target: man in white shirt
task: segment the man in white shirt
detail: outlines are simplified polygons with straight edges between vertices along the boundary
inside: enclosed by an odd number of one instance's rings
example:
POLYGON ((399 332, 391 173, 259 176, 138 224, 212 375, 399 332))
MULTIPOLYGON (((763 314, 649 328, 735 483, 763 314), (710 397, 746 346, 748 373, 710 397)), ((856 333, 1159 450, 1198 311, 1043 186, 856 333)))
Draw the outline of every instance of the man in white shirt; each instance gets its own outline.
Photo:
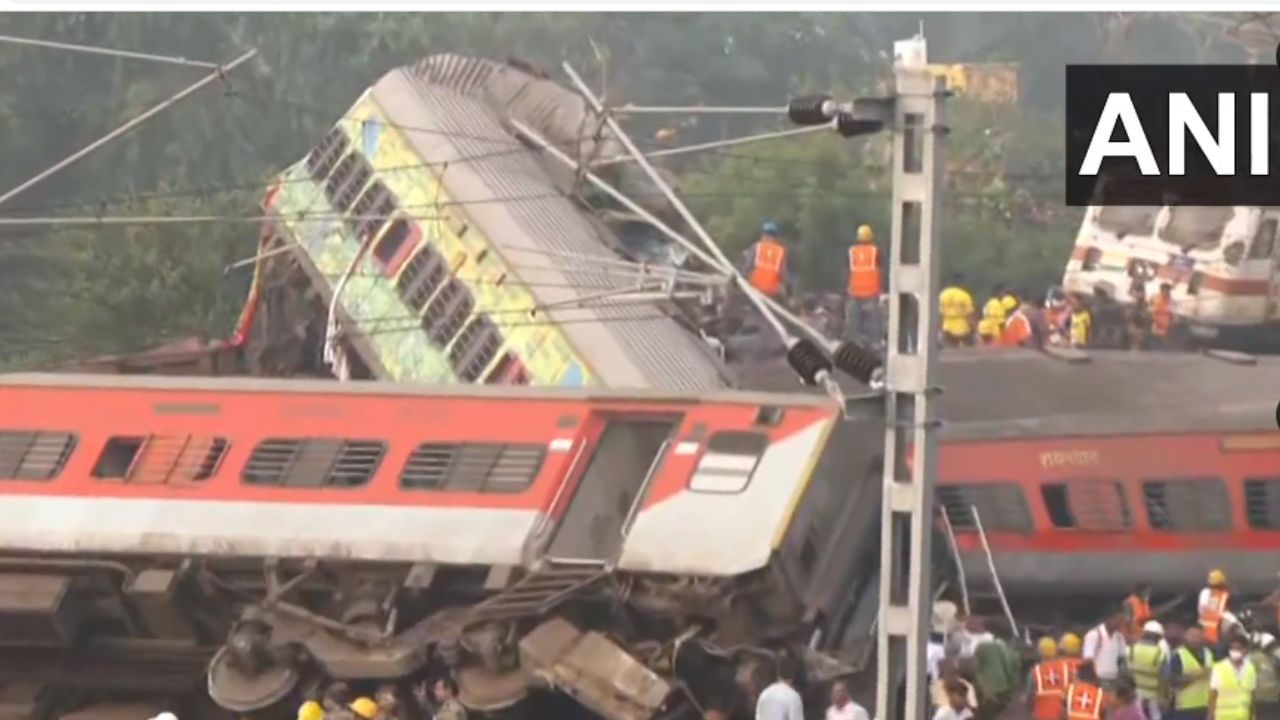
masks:
POLYGON ((795 659, 785 658, 778 663, 778 679, 764 690, 758 697, 755 716, 756 720, 804 720, 804 715, 802 699, 793 686, 799 673, 795 659))
POLYGON ((1123 664, 1127 654, 1127 645, 1122 632, 1125 621, 1124 615, 1116 612, 1101 624, 1087 632, 1084 639, 1082 655, 1083 659, 1093 662, 1103 689, 1114 692, 1123 669, 1123 664))
POLYGON ((845 681, 837 681, 832 684, 831 691, 831 703, 826 712, 826 720, 870 720, 867 711, 851 699, 845 681))

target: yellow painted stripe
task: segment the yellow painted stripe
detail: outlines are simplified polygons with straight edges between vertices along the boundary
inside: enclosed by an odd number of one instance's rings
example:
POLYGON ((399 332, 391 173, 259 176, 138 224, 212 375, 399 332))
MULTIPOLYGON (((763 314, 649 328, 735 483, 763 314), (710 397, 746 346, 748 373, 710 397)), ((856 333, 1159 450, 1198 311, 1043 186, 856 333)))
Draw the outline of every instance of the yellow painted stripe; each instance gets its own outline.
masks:
POLYGON ((817 467, 826 448, 829 437, 841 418, 838 409, 835 416, 829 420, 820 435, 816 444, 816 451, 812 453, 803 473, 802 479, 789 501, 783 519, 775 531, 772 546, 773 551, 778 549, 786 535, 786 531, 790 528, 797 508, 815 473, 817 467))

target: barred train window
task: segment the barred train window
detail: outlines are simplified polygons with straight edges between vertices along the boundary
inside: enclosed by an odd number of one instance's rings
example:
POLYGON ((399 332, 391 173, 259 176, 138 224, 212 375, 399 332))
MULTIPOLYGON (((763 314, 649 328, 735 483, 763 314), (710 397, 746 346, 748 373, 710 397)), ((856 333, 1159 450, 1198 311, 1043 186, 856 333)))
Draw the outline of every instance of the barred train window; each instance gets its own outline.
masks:
POLYGON ((24 431, 2 431, 0 435, 0 480, 51 480, 61 472, 77 443, 77 436, 68 432, 24 431))
POLYGON ((1170 532, 1213 532, 1229 530, 1231 526, 1231 508, 1226 486, 1220 478, 1212 477, 1195 478, 1154 479, 1143 482, 1143 494, 1150 525, 1153 529, 1170 532))
POLYGON ((1246 478, 1244 483, 1246 516, 1250 527, 1257 530, 1280 530, 1280 478, 1246 478))
POLYGON ((338 127, 333 127, 325 136, 318 145, 309 152, 306 158, 306 168, 311 178, 317 182, 323 182, 329 175, 339 160, 346 152, 349 145, 349 141, 345 133, 338 127))
POLYGON ((976 532, 977 522, 972 509, 976 508, 984 530, 990 532, 1031 533, 1034 528, 1026 496, 1018 484, 1006 481, 992 483, 970 484, 950 484, 937 487, 937 505, 945 512, 954 532, 976 532))
POLYGON ((376 230, 387 221, 386 219, 376 220, 371 219, 379 214, 379 207, 388 196, 389 192, 380 180, 375 179, 353 204, 347 223, 348 227, 359 236, 363 236, 366 230, 376 230))
POLYGON ((360 194, 372 176, 372 169, 365 158, 353 151, 352 156, 356 158, 349 176, 337 191, 334 203, 335 207, 342 212, 349 212, 360 194))
POLYGON ((403 488, 416 490, 451 491, 493 493, 516 493, 527 489, 537 477, 545 457, 546 449, 544 445, 503 444, 456 444, 424 443, 415 448, 402 471, 400 483, 403 488))
POLYGON ((338 206, 337 199, 341 190, 343 189, 353 173, 357 163, 357 154, 353 151, 343 155, 325 181, 324 188, 326 197, 334 208, 338 206))
POLYGON ((479 379, 484 370, 493 359, 502 343, 501 333, 486 315, 474 315, 450 346, 449 359, 452 368, 459 377, 467 382, 473 382, 479 379))
POLYGON ((423 315, 423 326, 427 331, 429 339, 439 347, 444 348, 457 333, 474 309, 474 299, 469 289, 454 278, 450 278, 429 305, 423 315))
POLYGON ((229 444, 223 437, 183 435, 115 436, 110 438, 104 446, 91 473, 96 479, 122 481, 132 484, 165 484, 207 480, 216 472, 226 454, 229 444))
POLYGON ((418 252, 406 263, 397 280, 397 290, 408 308, 416 315, 422 313, 425 306, 445 279, 446 273, 444 259, 434 248, 424 244, 418 252))
POLYGON ((242 478, 246 484, 297 487, 335 487, 346 488, 363 486, 374 476, 386 450, 386 444, 378 441, 320 438, 285 439, 274 438, 265 440, 254 449, 243 471, 242 478))
POLYGON ((1132 527, 1132 517, 1121 484, 1113 480, 1075 479, 1042 485, 1041 492, 1046 511, 1053 525, 1058 528, 1100 532, 1119 531, 1132 527))
POLYGON ((741 493, 746 489, 768 443, 768 438, 762 434, 743 432, 720 432, 711 436, 690 480, 690 490, 699 492, 733 494, 741 493))

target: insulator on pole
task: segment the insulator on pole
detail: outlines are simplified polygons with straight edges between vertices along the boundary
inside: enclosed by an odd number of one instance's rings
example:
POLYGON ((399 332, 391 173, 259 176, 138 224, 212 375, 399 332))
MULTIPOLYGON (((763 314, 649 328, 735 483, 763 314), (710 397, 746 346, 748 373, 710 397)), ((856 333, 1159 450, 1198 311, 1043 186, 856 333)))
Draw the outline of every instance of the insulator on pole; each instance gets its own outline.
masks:
POLYGON ((836 129, 839 134, 846 138, 878 132, 884 128, 884 121, 877 119, 860 119, 847 112, 840 112, 836 118, 836 129))
POLYGON ((837 106, 829 95, 812 95, 794 98, 788 103, 787 112, 789 119, 797 125, 819 125, 829 123, 836 112, 837 106))
POLYGON ((813 386, 819 384, 819 377, 824 371, 828 373, 833 369, 830 361, 815 343, 807 339, 799 339, 788 349, 787 356, 788 363, 797 373, 807 385, 813 386))
POLYGON ((847 341, 840 344, 834 354, 835 366, 847 374, 865 384, 870 385, 876 371, 882 366, 882 360, 876 353, 857 344, 847 341))

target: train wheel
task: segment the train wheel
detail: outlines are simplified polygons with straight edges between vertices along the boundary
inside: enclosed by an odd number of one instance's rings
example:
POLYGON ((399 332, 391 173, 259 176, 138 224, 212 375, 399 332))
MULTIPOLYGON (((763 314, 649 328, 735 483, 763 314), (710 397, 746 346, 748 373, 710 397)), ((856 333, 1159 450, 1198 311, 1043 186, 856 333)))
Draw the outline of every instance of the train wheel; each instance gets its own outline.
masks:
POLYGON ((230 647, 222 647, 212 660, 208 672, 208 694, 222 708, 231 712, 244 713, 263 710, 283 700, 296 689, 301 679, 298 671, 289 664, 276 664, 251 675, 235 668, 230 647))

